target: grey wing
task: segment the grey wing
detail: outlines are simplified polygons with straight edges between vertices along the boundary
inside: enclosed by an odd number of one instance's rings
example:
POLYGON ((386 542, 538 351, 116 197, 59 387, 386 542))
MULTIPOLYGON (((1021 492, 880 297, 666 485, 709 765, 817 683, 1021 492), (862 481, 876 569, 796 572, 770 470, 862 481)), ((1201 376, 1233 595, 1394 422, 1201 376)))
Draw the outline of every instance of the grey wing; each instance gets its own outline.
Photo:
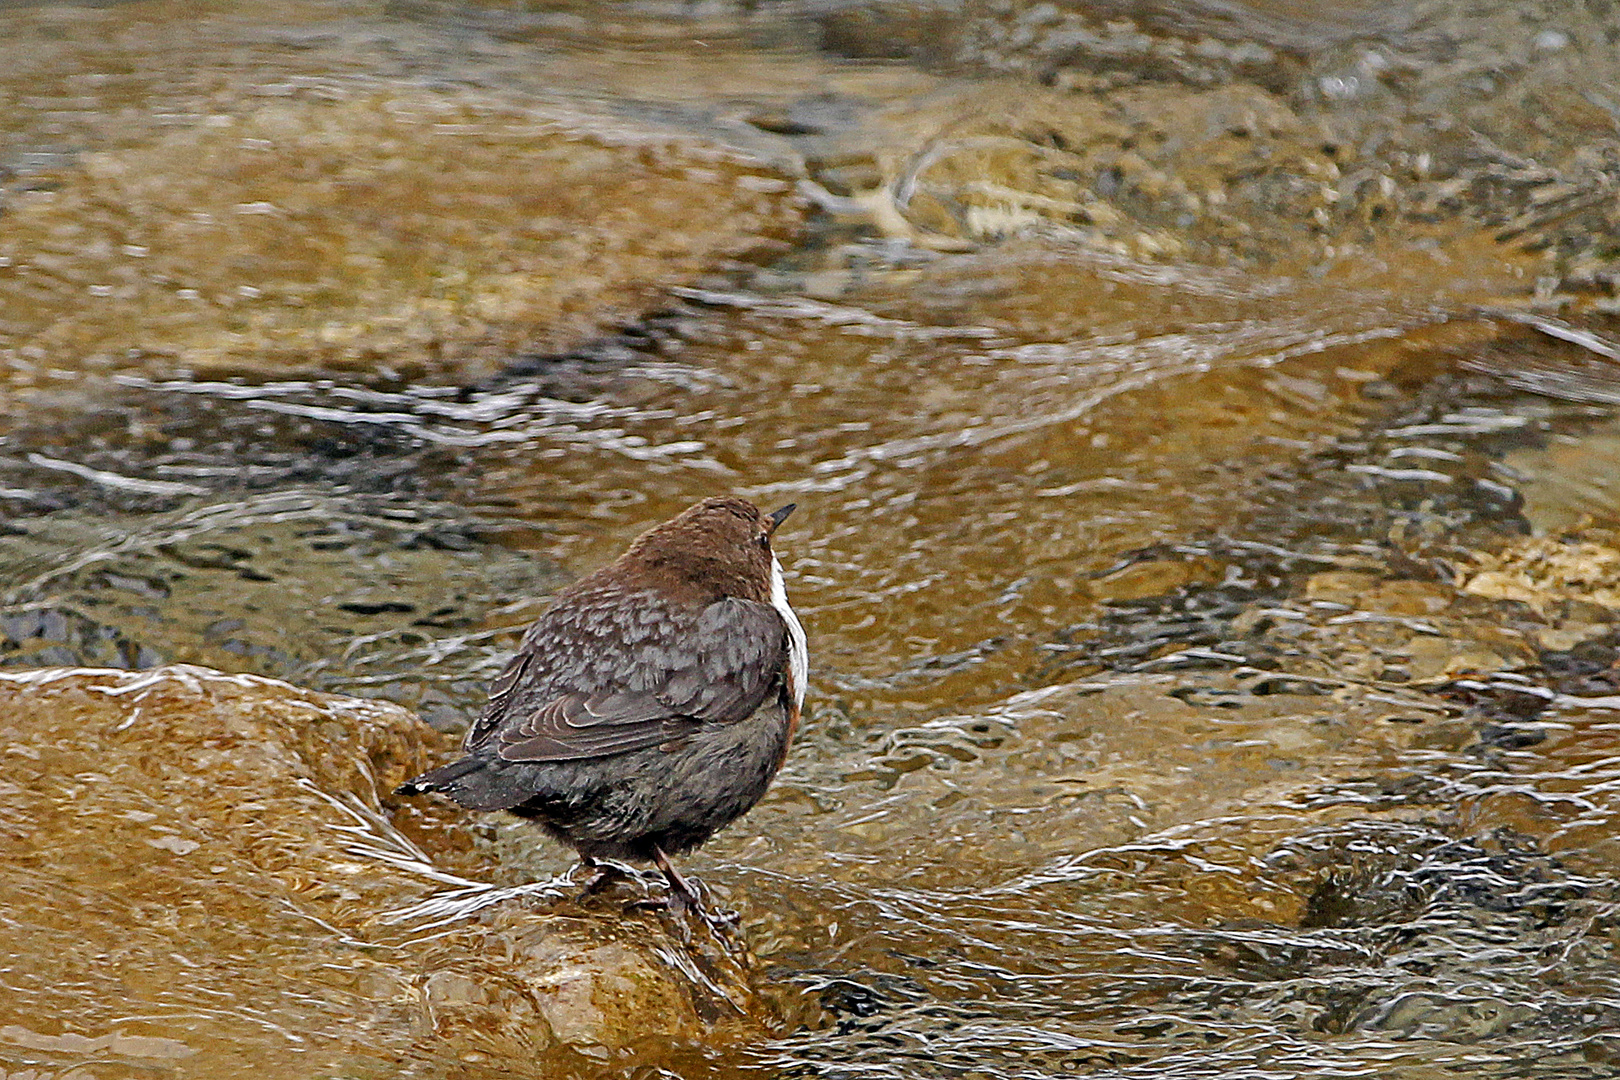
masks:
POLYGON ((520 686, 536 655, 531 651, 522 647, 511 659, 491 684, 488 699, 479 717, 470 727, 463 740, 463 749, 469 751, 482 742, 492 729, 498 725, 512 700, 515 690, 520 686))
POLYGON ((570 603, 556 605, 528 628, 516 653, 491 684, 485 708, 464 737, 463 748, 469 753, 489 742, 528 711, 545 708, 552 700, 574 694, 584 698, 617 690, 646 688, 646 683, 626 682, 625 675, 637 676, 637 669, 657 665, 649 649, 661 638, 677 637, 678 622, 650 593, 590 585, 589 577, 563 595, 570 603), (640 657, 640 664, 627 664, 627 658, 640 657))
MULTIPOLYGON (((498 730, 498 755, 507 761, 557 761, 605 756, 658 745, 708 724, 732 723, 750 718, 774 690, 779 692, 788 654, 788 630, 781 616, 768 605, 728 597, 705 608, 688 633, 691 647, 646 649, 639 670, 627 673, 626 684, 646 688, 563 692, 516 716, 509 716, 498 730)), ((506 671, 491 690, 500 694, 506 671)))

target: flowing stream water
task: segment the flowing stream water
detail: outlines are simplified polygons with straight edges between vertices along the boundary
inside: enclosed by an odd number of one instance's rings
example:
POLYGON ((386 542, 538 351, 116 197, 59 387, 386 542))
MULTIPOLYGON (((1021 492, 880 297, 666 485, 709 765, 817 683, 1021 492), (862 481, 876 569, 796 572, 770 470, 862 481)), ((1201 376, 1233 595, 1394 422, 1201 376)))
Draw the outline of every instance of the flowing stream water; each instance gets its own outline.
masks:
MULTIPOLYGON (((696 499, 720 491, 799 507, 777 544, 812 649, 806 724, 771 795, 687 863, 743 921, 761 1013, 751 1036, 679 1039, 620 1060, 571 1049, 499 1059, 473 1034, 380 1033, 294 994, 253 1033, 211 1044, 165 996, 251 997, 268 971, 193 942, 184 970, 133 951, 100 899, 129 873, 91 822, 1 865, 0 1077, 412 1075, 906 1077, 1607 1077, 1620 1073, 1620 480, 1620 343, 1602 257, 1547 232, 1601 207, 1581 185, 1615 161, 1613 41, 1578 93, 1588 124, 1488 154, 1432 117, 1479 91, 1467 56, 1518 49, 1494 87, 1563 87, 1609 21, 1593 4, 1481 13, 1470 38, 1426 8, 1395 29, 1365 5, 1078 5, 194 4, 0 6, 0 673, 189 663, 399 704, 455 734, 548 595, 696 499), (61 884, 73 865, 107 868, 91 890, 61 884), (59 979, 60 947, 87 966, 59 979), (312 1071, 311 1045, 342 1047, 312 1071)), ((514 825, 472 824, 513 884, 566 871, 571 859, 514 825)), ((42 827, 21 788, 0 772, 0 827, 21 852, 42 827)), ((373 942, 366 963, 410 975, 373 942)))

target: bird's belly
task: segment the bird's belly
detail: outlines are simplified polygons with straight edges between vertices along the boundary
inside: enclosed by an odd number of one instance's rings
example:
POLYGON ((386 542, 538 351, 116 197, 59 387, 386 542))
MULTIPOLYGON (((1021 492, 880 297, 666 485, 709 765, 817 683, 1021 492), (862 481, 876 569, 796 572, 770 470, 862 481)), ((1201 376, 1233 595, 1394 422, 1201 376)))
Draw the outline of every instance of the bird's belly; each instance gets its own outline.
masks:
POLYGON ((565 799, 540 797, 517 811, 534 817, 583 854, 609 858, 650 858, 655 845, 671 855, 694 847, 753 807, 764 794, 783 760, 790 735, 789 713, 775 700, 744 722, 707 727, 674 743, 600 759, 567 763, 574 773, 565 799))

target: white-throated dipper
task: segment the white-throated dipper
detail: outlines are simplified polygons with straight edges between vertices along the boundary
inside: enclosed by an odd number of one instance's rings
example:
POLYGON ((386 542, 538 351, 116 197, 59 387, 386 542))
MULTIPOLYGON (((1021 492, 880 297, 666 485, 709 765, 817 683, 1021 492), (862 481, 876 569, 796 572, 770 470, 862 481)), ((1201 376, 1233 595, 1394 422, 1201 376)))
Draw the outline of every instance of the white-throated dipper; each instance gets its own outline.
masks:
POLYGON ((464 757, 402 784, 396 794, 442 792, 465 807, 485 811, 505 810, 536 821, 593 865, 598 858, 653 860, 667 878, 674 903, 701 909, 701 902, 668 857, 696 847, 756 804, 782 765, 799 719, 807 675, 806 634, 786 598, 782 572, 769 540, 795 506, 791 504, 767 515, 742 498, 711 497, 642 534, 620 558, 564 589, 525 634, 516 654, 491 685, 488 703, 463 740, 464 757))

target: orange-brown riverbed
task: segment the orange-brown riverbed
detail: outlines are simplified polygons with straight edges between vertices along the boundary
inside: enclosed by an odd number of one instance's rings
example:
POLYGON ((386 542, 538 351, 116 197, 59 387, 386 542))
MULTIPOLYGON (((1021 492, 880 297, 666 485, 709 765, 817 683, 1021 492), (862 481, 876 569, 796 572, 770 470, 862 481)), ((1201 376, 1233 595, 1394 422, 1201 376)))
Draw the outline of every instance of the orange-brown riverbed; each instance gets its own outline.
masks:
POLYGON ((1620 486, 1620 343, 1612 230, 1620 65, 1588 5, 1414 6, 1396 26, 1364 5, 208 3, 143 2, 0 9, 0 717, 0 1077, 1142 1077, 1609 1077, 1620 1068, 1620 486), (687 862, 742 923, 729 949, 647 913, 570 900, 569 857, 524 827, 386 795, 412 769, 441 757, 546 597, 694 499, 724 490, 800 508, 777 542, 813 654, 805 729, 767 801, 687 862))

